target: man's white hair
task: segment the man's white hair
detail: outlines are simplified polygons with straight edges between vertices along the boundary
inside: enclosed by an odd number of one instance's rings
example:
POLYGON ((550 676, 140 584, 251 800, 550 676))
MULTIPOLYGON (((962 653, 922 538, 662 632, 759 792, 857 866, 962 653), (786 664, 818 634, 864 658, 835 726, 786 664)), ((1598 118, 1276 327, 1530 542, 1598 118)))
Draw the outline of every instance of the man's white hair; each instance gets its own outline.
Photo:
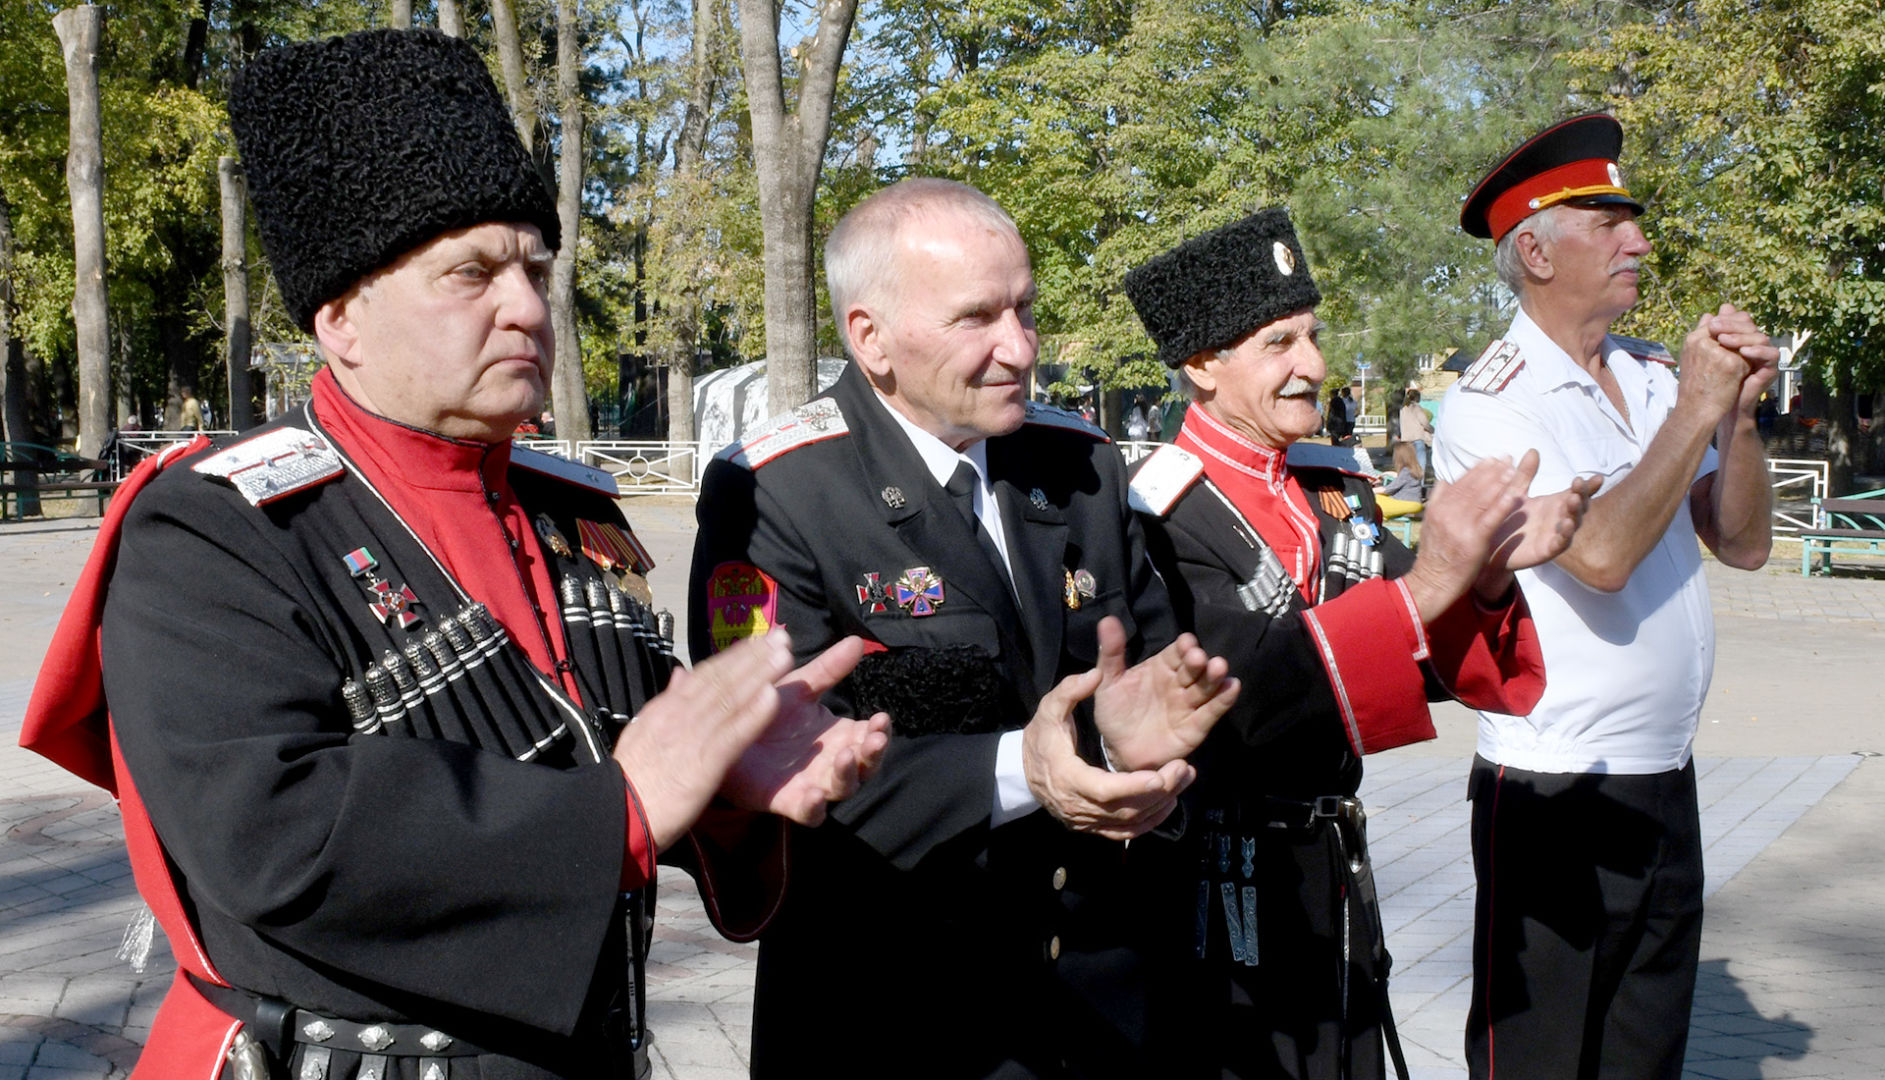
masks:
POLYGON ((1517 246, 1517 237, 1524 232, 1530 232, 1541 245, 1556 242, 1563 232, 1562 211, 1567 204, 1559 203, 1526 218, 1506 233, 1497 244, 1495 254, 1495 268, 1498 278, 1516 295, 1520 295, 1527 282, 1527 276, 1522 257, 1517 246))
POLYGON ((912 222, 943 211, 963 214, 979 224, 1020 237, 1014 219, 989 196, 966 184, 942 178, 919 177, 904 180, 874 193, 844 214, 825 244, 824 263, 833 316, 848 353, 850 345, 845 330, 845 312, 854 304, 869 301, 892 313, 902 283, 896 253, 903 232, 912 222))

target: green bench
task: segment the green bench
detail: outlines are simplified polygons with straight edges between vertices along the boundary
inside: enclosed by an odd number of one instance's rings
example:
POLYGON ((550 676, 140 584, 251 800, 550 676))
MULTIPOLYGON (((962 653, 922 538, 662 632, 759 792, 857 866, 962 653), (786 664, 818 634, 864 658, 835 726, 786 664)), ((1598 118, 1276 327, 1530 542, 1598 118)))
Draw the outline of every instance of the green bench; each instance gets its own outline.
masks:
POLYGON ((0 520, 37 514, 43 500, 95 498, 100 515, 120 482, 108 479, 111 469, 107 462, 86 458, 50 447, 32 443, 0 442, 0 520))
POLYGON ((1832 499, 1815 498, 1814 526, 1801 532, 1801 574, 1806 577, 1814 574, 1815 555, 1820 557, 1819 573, 1831 574, 1833 554, 1885 554, 1885 488, 1832 499))

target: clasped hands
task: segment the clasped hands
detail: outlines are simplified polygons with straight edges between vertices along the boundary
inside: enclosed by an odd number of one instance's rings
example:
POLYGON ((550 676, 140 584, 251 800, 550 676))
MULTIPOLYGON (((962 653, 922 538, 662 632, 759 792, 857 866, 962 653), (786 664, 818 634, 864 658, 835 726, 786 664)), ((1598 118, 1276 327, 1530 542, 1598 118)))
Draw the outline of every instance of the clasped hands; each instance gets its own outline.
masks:
POLYGON ((1126 634, 1118 618, 1107 617, 1098 624, 1098 664, 1088 671, 1064 678, 1042 701, 1023 734, 1023 765, 1029 787, 1044 809, 1070 828, 1124 841, 1156 827, 1176 808, 1178 795, 1196 778, 1196 770, 1186 759, 1233 704, 1241 685, 1229 675, 1225 659, 1208 656, 1192 634, 1186 634, 1157 654, 1129 668, 1126 663, 1126 634), (1094 698, 1094 717, 1111 769, 1089 763, 1078 754, 1073 708, 1088 696, 1094 698))
POLYGON ((1716 313, 1701 315, 1695 328, 1685 337, 1680 355, 1678 405, 1688 404, 1709 410, 1716 421, 1737 413, 1751 422, 1760 396, 1778 377, 1779 351, 1749 314, 1723 302, 1716 313))
POLYGON ((819 698, 850 673, 864 653, 862 640, 847 637, 795 671, 788 634, 779 628, 763 636, 744 640, 687 670, 676 670, 667 689, 648 702, 618 740, 612 755, 636 789, 658 850, 680 839, 716 795, 743 809, 776 814, 807 826, 822 823, 828 802, 849 796, 881 761, 888 742, 889 717, 881 712, 863 721, 834 716, 819 698))

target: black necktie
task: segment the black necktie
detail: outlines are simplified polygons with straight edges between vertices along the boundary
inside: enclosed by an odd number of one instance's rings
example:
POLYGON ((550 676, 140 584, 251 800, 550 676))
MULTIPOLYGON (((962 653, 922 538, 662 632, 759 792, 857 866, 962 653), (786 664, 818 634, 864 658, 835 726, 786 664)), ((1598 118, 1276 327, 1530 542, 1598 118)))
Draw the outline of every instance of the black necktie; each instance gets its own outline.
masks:
POLYGON ((983 527, 974 510, 973 493, 980 480, 972 464, 965 460, 960 462, 945 487, 976 539, 984 555, 1002 575, 1004 579, 1012 579, 1007 564, 990 533, 983 527))

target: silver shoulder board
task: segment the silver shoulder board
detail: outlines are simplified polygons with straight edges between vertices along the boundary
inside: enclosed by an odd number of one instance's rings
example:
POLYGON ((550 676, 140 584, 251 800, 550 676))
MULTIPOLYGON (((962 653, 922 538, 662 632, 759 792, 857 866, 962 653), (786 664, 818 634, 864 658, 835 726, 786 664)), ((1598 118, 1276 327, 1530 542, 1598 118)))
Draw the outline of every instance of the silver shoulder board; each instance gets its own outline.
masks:
POLYGON ((1085 420, 1076 413, 1067 410, 1033 401, 1028 401, 1025 406, 1025 416, 1024 423, 1078 432, 1100 441, 1109 442, 1110 438, 1103 429, 1085 420))
POLYGON ((720 452, 720 457, 743 468, 754 470, 791 451, 810 444, 848 434, 848 424, 838 404, 830 398, 818 398, 773 419, 742 443, 730 445, 720 452))
POLYGON ((191 468, 199 474, 220 478, 231 484, 252 506, 259 506, 341 475, 346 469, 338 453, 325 439, 311 431, 286 425, 237 443, 196 462, 191 468))
POLYGON ((1289 466, 1300 468, 1321 468, 1337 470, 1372 480, 1377 475, 1368 457, 1366 449, 1358 445, 1354 447, 1339 447, 1299 441, 1290 445, 1286 452, 1286 461, 1289 466))
POLYGON ((514 444, 510 455, 512 464, 517 467, 597 491, 611 498, 619 497, 620 491, 616 478, 604 470, 572 461, 562 457, 533 450, 514 444))
POLYGON ((1500 339, 1492 342, 1475 362, 1469 367, 1460 380, 1460 385, 1467 390, 1495 394, 1502 390, 1525 365, 1517 345, 1500 339))
POLYGON ((1610 334, 1610 338, 1612 343, 1640 361, 1657 363, 1672 367, 1676 366, 1677 360, 1663 344, 1648 340, 1624 335, 1610 334))
POLYGON ((1179 499, 1203 474, 1203 460, 1197 456, 1173 444, 1163 444, 1135 472, 1129 484, 1128 495, 1129 504, 1135 511, 1161 517, 1166 516, 1179 499))

